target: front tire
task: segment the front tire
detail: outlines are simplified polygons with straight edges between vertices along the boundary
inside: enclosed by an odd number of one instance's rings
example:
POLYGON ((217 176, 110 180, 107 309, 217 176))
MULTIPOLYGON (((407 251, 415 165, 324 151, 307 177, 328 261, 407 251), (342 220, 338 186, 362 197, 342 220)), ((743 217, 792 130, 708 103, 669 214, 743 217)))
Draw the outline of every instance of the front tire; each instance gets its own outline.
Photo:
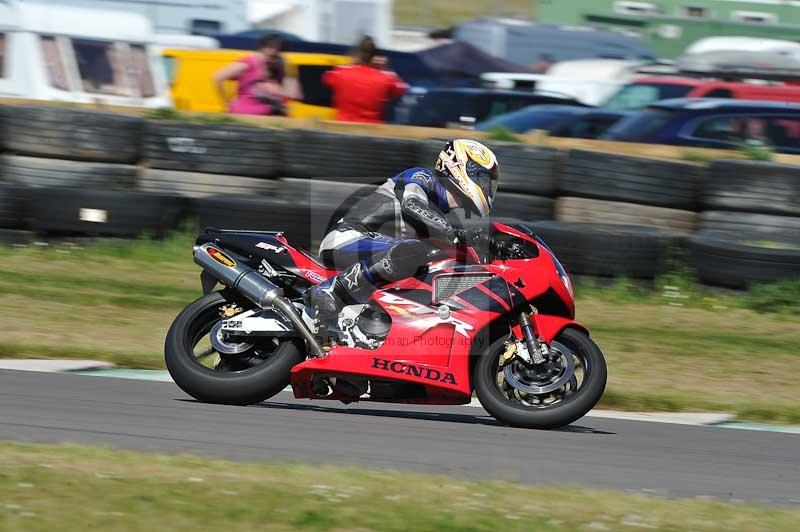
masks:
POLYGON ((581 330, 569 328, 561 332, 552 345, 562 345, 575 359, 575 366, 581 368, 583 381, 579 382, 570 380, 560 397, 550 394, 547 400, 539 400, 535 397, 528 396, 510 388, 503 378, 503 369, 500 365, 500 360, 505 350, 506 337, 494 342, 480 358, 475 367, 474 378, 476 395, 484 408, 500 422, 515 427, 541 429, 552 429, 567 425, 581 418, 593 408, 600 399, 605 389, 607 377, 607 369, 604 357, 598 346, 581 330))
MULTIPOLYGON (((294 338, 273 339, 274 345, 269 346, 268 356, 261 353, 268 350, 253 347, 253 352, 244 353, 233 359, 219 355, 219 360, 213 368, 202 365, 194 351, 201 340, 208 335, 213 325, 220 320, 220 308, 231 302, 220 292, 213 292, 198 299, 189 305, 178 315, 170 328, 165 341, 165 360, 168 371, 178 386, 189 395, 202 402, 238 405, 248 405, 261 402, 280 392, 289 384, 291 368, 305 359, 300 342, 294 338)), ((201 356, 207 356, 207 351, 201 356)))

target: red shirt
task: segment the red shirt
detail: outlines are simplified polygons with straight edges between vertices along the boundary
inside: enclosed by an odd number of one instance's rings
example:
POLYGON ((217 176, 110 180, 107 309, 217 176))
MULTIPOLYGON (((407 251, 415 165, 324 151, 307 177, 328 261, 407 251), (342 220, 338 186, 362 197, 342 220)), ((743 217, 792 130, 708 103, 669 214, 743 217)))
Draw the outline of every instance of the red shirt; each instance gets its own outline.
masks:
POLYGON ((341 121, 376 123, 384 123, 383 114, 386 105, 389 100, 402 96, 406 91, 408 87, 396 74, 365 65, 357 64, 337 67, 326 72, 323 76, 322 80, 324 84, 331 88, 333 95, 333 106, 336 110, 335 119, 341 121))

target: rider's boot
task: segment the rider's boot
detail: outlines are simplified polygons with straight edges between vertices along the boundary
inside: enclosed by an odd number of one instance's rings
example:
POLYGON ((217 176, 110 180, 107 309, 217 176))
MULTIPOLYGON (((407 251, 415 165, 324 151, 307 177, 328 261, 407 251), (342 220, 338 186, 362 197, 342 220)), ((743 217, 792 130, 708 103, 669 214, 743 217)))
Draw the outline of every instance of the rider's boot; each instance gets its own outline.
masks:
POLYGON ((309 288, 303 295, 305 304, 312 308, 316 308, 320 319, 324 321, 334 321, 345 304, 354 304, 362 302, 374 291, 375 287, 369 272, 361 263, 357 263, 346 270, 316 286, 309 288))

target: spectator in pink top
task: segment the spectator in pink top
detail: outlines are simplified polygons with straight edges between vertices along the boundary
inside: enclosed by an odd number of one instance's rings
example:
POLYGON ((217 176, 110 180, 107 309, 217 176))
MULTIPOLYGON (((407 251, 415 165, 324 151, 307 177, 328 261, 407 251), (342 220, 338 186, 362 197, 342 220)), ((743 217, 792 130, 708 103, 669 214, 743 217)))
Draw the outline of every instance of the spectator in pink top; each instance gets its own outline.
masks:
POLYGON ((225 101, 230 113, 252 115, 285 115, 285 100, 291 96, 297 96, 284 86, 284 65, 280 55, 283 39, 274 35, 267 35, 260 38, 256 54, 244 58, 220 70, 213 78, 221 98, 225 101), (237 97, 228 103, 223 86, 226 80, 237 80, 237 97))

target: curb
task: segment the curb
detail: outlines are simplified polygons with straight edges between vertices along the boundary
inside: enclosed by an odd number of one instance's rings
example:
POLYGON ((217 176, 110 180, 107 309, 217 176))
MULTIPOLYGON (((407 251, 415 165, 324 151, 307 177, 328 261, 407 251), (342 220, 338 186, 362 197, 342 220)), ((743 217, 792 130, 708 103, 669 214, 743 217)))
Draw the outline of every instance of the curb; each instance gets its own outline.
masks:
POLYGON ((0 369, 23 371, 46 372, 65 372, 84 371, 105 370, 114 369, 114 364, 108 362, 89 360, 59 359, 54 360, 50 359, 0 359, 0 369))

